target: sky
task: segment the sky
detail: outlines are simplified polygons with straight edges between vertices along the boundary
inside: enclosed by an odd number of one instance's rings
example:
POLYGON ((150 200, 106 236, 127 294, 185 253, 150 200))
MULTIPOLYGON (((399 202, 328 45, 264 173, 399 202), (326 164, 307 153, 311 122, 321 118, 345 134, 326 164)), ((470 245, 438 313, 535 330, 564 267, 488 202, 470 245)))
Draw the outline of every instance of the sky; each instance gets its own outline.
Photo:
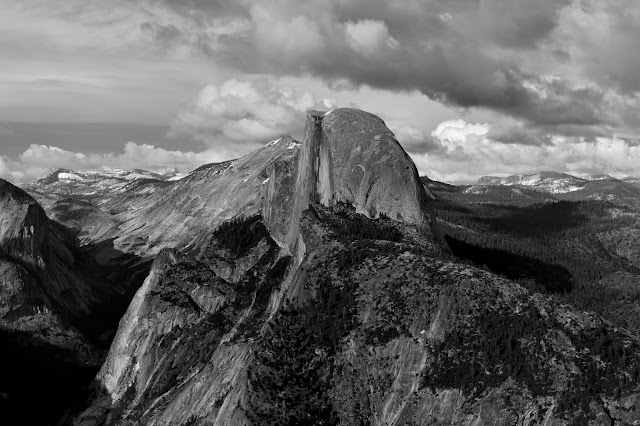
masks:
POLYGON ((484 175, 504 175, 551 170, 581 175, 606 173, 618 177, 640 174, 640 55, 636 54, 640 31, 640 3, 635 0, 93 0, 0 0, 0 177, 19 184, 41 176, 49 168, 91 169, 110 168, 179 168, 184 173, 203 164, 239 157, 286 133, 301 139, 307 110, 355 107, 380 115, 425 176, 449 182, 471 182, 484 175))

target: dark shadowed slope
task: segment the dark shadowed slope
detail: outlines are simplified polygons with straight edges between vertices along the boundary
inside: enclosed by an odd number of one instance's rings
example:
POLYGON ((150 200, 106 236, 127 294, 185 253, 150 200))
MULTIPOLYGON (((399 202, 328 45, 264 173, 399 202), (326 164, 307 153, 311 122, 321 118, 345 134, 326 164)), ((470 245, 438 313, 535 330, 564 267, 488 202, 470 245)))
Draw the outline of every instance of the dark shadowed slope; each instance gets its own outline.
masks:
POLYGON ((26 424, 44 424, 55 420, 83 387, 87 385, 104 358, 104 345, 109 343, 112 330, 123 311, 123 302, 128 303, 126 293, 130 288, 135 291, 137 276, 147 268, 142 265, 128 270, 125 264, 114 269, 99 264, 89 255, 78 248, 67 229, 49 220, 44 211, 36 201, 20 189, 0 179, 0 339, 1 391, 8 396, 0 402, 0 409, 5 419, 19 418, 26 424), (33 410, 34 400, 38 400, 38 410, 33 410))

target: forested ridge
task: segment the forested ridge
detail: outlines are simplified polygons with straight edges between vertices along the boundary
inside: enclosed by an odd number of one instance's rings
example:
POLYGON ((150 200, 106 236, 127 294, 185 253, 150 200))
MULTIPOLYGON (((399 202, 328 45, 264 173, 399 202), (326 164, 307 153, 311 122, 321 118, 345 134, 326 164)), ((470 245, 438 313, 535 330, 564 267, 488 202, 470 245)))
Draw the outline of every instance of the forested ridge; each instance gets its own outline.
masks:
POLYGON ((600 284, 602 279, 617 271, 639 274, 640 268, 607 249, 596 236, 601 233, 635 225, 637 220, 632 210, 601 201, 560 201, 527 205, 517 202, 513 205, 501 203, 471 202, 474 198, 468 195, 463 203, 460 196, 456 200, 440 198, 436 201, 436 212, 449 245, 455 257, 518 282, 533 290, 557 294, 566 301, 581 309, 591 310, 601 314, 618 295, 609 291, 600 284))

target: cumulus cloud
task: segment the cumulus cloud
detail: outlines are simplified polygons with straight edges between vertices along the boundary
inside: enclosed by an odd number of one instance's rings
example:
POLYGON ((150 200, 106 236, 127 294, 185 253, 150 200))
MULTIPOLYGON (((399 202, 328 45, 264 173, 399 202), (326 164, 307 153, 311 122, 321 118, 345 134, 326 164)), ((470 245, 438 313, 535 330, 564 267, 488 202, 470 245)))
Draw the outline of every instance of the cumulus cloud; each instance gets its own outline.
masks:
POLYGON ((17 171, 8 158, 0 156, 0 178, 14 182, 19 180, 15 175, 17 171))
POLYGON ((96 0, 68 0, 63 7, 53 8, 44 0, 27 0, 19 6, 0 0, 3 7, 0 36, 16 45, 28 44, 32 50, 43 44, 57 54, 76 50, 115 53, 132 52, 192 60, 203 54, 209 56, 218 68, 224 68, 233 73, 280 75, 311 75, 332 83, 340 82, 396 90, 416 90, 452 105, 488 108, 544 125, 553 124, 591 125, 595 124, 626 125, 635 118, 622 112, 640 91, 638 55, 630 55, 640 34, 637 2, 633 0, 524 0, 471 2, 464 0, 389 1, 385 0, 308 0, 231 1, 115 0, 109 4, 96 0))
POLYGON ((443 148, 442 144, 428 132, 410 123, 405 122, 401 123, 391 121, 386 123, 391 131, 395 134, 396 138, 406 151, 411 154, 422 154, 439 150, 443 148))
POLYGON ((301 13, 291 15, 290 10, 295 12, 296 8, 284 9, 256 2, 250 8, 249 12, 254 26, 256 47, 266 54, 277 56, 285 60, 289 57, 297 58, 301 60, 310 59, 314 55, 322 52, 326 46, 324 36, 321 32, 319 24, 311 17, 301 13))
MULTIPOLYGON (((223 156, 239 155, 282 133, 301 135, 305 108, 333 106, 313 94, 280 87, 279 81, 300 77, 326 86, 329 91, 358 94, 361 87, 424 95, 447 106, 455 114, 495 114, 485 134, 483 125, 449 123, 442 130, 425 129, 397 113, 394 131, 407 150, 419 158, 439 156, 445 163, 455 158, 482 158, 489 164, 517 164, 526 168, 517 153, 547 165, 543 152, 572 162, 572 158, 552 151, 557 145, 583 159, 589 147, 606 152, 602 141, 620 141, 634 148, 633 137, 611 138, 613 128, 630 135, 640 134, 640 56, 632 54, 640 36, 639 6, 637 0, 426 0, 422 1, 398 0, 215 0, 113 0, 70 0, 54 7, 47 0, 0 1, 0 56, 8 59, 0 80, 9 95, 0 100, 0 111, 6 120, 20 121, 35 116, 59 121, 58 111, 70 110, 69 116, 89 121, 105 117, 158 123, 172 117, 179 102, 201 89, 197 96, 173 121, 171 133, 193 135, 223 156), (84 107, 91 100, 96 112, 84 107), (575 153, 571 145, 585 148, 575 153)), ((5 158, 3 171, 21 168, 5 158)), ((65 157, 59 152, 50 152, 52 158, 65 157)), ((399 110, 412 108, 398 104, 399 110)))
POLYGON ((412 156, 420 171, 434 178, 453 182, 457 181, 472 182, 485 175, 503 175, 539 172, 545 170, 551 170, 581 175, 586 174, 606 173, 614 176, 621 177, 636 174, 640 163, 640 146, 619 137, 612 135, 590 139, 553 135, 545 135, 545 143, 507 143, 493 138, 494 133, 491 124, 469 124, 463 120, 454 120, 441 123, 432 133, 443 149, 412 156))
POLYGON ((345 23, 346 40, 348 45, 357 53, 362 53, 369 56, 382 53, 386 49, 397 47, 399 43, 389 33, 387 26, 384 21, 376 20, 362 20, 355 22, 349 22, 345 23))
POLYGON ((582 72, 591 79, 616 89, 623 93, 638 93, 640 89, 640 81, 637 76, 640 72, 640 57, 628 53, 634 51, 640 32, 640 25, 638 3, 633 0, 615 0, 611 1, 589 0, 580 0, 572 7, 562 9, 559 15, 559 21, 556 31, 557 37, 555 41, 558 45, 563 46, 576 65, 582 67, 582 72))
POLYGON ((482 137, 489 132, 489 126, 486 124, 470 124, 461 119, 451 120, 440 123, 432 133, 433 136, 443 142, 452 142, 456 143, 465 142, 469 139, 482 137))
MULTIPOLYGON (((574 59, 576 46, 588 44, 577 35, 585 31, 575 23, 592 0, 488 1, 478 2, 434 0, 412 2, 315 0, 304 2, 289 0, 274 0, 267 2, 249 1, 229 12, 230 19, 246 19, 245 31, 217 40, 211 55, 236 69, 249 73, 266 73, 278 75, 313 75, 331 83, 339 82, 395 90, 417 90, 435 99, 457 106, 488 108, 542 125, 620 125, 625 117, 613 113, 621 104, 603 83, 604 76, 586 75, 583 69, 567 65, 567 58, 574 59), (566 44, 566 40, 574 40, 575 46, 566 44)), ((612 8, 602 8, 604 14, 621 15, 612 8)), ((606 46, 613 35, 607 31, 601 45, 606 46)), ((218 12, 228 11, 229 7, 224 3, 218 12)), ((212 5, 206 12, 213 14, 216 8, 212 5)), ((623 104, 630 97, 623 93, 623 104)), ((626 31, 637 36, 640 31, 626 31)), ((596 47, 585 47, 591 53, 596 47)), ((583 56, 594 63, 594 58, 583 56)))
POLYGON ((39 169, 46 169, 52 167, 61 167, 81 170, 83 169, 118 168, 130 169, 139 167, 154 170, 169 167, 177 167, 183 170, 191 170, 203 164, 228 159, 211 150, 200 152, 190 152, 174 151, 155 147, 154 145, 146 144, 139 145, 134 142, 126 142, 122 153, 92 154, 86 154, 64 150, 54 146, 32 144, 20 157, 21 163, 29 167, 39 169))
POLYGON ((220 85, 207 85, 202 89, 193 105, 179 115, 172 125, 170 135, 189 134, 213 147, 227 151, 231 150, 237 153, 243 153, 283 134, 291 134, 301 138, 307 110, 315 108, 324 110, 334 107, 334 101, 327 99, 318 100, 311 94, 307 92, 300 93, 289 87, 281 87, 275 82, 267 80, 247 81, 232 79, 220 85))

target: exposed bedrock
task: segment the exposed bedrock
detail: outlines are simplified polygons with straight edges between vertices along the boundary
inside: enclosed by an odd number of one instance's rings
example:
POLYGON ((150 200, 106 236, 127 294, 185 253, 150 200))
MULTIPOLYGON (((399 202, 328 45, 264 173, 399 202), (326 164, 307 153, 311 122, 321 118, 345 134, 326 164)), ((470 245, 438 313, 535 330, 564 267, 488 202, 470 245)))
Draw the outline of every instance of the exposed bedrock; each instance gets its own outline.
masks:
MULTIPOLYGON (((337 242, 319 246, 324 230, 310 236, 309 227, 325 227, 310 208, 338 207, 372 218, 380 218, 415 235, 427 236, 431 221, 429 201, 414 164, 381 119, 373 115, 356 109, 339 109, 326 113, 309 111, 302 143, 284 136, 240 159, 204 167, 135 206, 133 211, 122 213, 123 223, 115 246, 157 256, 150 275, 135 296, 120 324, 106 361, 96 379, 96 394, 76 419, 76 424, 85 426, 135 423, 153 425, 186 424, 197 417, 199 424, 228 425, 256 424, 247 418, 247 370, 254 361, 251 342, 258 337, 286 302, 294 299, 307 300, 316 296, 306 288, 309 280, 315 280, 326 272, 315 265, 308 278, 309 259, 322 258, 327 250, 336 249, 337 242), (243 217, 249 221, 218 236, 215 230, 230 219, 243 217), (243 253, 234 255, 235 239, 248 245, 243 253), (246 243, 242 229, 252 236, 246 243), (260 217, 250 226, 252 217, 260 217), (225 241, 234 241, 228 248, 225 241)), ((334 265, 335 259, 331 258, 326 265, 334 265)))

